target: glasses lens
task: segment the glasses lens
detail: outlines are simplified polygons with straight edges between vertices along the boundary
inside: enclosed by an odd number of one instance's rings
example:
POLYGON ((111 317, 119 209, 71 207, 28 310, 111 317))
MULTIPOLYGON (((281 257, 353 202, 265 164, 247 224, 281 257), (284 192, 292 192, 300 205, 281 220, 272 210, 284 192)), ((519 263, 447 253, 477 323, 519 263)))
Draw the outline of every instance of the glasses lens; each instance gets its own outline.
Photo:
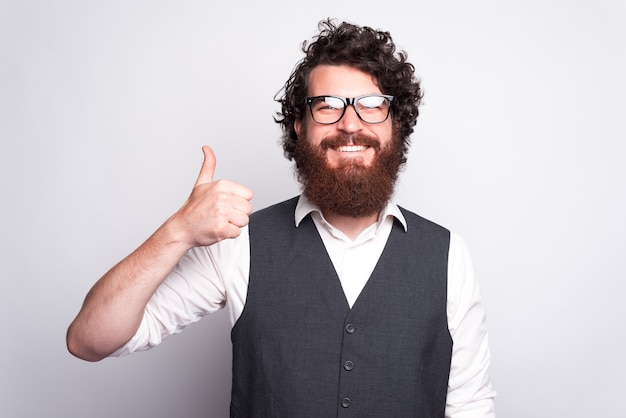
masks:
POLYGON ((371 123, 380 123, 386 120, 388 116, 390 107, 390 103, 389 99, 383 96, 375 95, 365 96, 358 99, 355 106, 359 115, 364 122, 371 123))
POLYGON ((313 118, 317 123, 330 124, 337 122, 342 117, 344 110, 345 102, 339 98, 330 96, 315 97, 310 104, 310 106, 313 118))

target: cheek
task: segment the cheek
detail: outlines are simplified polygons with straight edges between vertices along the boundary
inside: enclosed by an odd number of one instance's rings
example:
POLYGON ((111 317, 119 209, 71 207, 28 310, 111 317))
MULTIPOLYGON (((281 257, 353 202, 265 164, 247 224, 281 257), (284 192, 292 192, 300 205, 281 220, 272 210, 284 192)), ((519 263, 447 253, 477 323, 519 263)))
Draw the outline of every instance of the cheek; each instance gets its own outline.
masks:
POLYGON ((326 138, 334 136, 334 131, 326 126, 322 126, 308 125, 303 127, 301 137, 313 145, 319 145, 326 138))
POLYGON ((381 129, 377 129, 375 132, 376 137, 377 137, 381 144, 381 146, 387 146, 391 143, 393 136, 393 130, 390 125, 389 127, 381 127, 381 129))
POLYGON ((394 131, 396 131, 399 129, 399 125, 394 121, 390 118, 383 124, 385 130, 388 137, 392 136, 394 131))
POLYGON ((305 140, 311 142, 315 142, 315 138, 319 136, 316 127, 313 123, 313 126, 310 121, 306 120, 297 120, 294 124, 294 128, 298 137, 298 140, 302 141, 305 140))

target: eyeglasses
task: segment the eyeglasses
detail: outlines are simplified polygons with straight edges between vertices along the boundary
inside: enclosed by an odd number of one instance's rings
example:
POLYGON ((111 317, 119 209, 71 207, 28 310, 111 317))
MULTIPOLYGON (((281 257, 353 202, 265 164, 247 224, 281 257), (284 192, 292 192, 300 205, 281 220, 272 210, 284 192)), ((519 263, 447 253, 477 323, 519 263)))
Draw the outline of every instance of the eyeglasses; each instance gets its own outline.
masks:
POLYGON ((373 94, 350 98, 346 98, 334 96, 318 96, 306 98, 313 120, 320 124, 333 124, 338 122, 344 115, 348 106, 352 104, 358 117, 364 122, 371 124, 378 124, 387 120, 394 97, 389 95, 373 94))

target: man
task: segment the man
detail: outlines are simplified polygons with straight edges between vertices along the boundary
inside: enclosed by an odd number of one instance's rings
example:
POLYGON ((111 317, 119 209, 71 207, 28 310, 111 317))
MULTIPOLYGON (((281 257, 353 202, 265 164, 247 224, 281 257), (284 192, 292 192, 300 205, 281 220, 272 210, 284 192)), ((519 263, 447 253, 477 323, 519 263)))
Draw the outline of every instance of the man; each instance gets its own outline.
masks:
POLYGON ((302 44, 305 55, 284 87, 282 111, 275 120, 282 125, 285 157, 295 160, 303 195, 250 215, 252 190, 228 181, 212 181, 216 158, 209 147, 203 147, 204 161, 190 198, 146 242, 102 277, 88 294, 80 312, 68 330, 68 349, 76 356, 91 361, 150 348, 210 312, 228 305, 233 325, 233 383, 231 407, 232 417, 465 417, 494 417, 494 393, 488 375, 489 356, 484 312, 466 249, 460 237, 390 202, 398 173, 404 164, 421 97, 421 88, 404 53, 397 53, 389 33, 345 23, 338 25, 329 20, 320 23, 320 32, 313 42, 302 44))

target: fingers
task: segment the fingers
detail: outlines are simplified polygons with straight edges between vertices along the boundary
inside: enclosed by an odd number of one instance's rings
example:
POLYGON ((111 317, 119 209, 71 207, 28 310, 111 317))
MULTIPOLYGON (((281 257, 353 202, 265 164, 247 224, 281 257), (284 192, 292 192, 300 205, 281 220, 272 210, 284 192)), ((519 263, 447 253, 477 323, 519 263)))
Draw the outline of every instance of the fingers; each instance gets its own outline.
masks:
POLYGON ((248 201, 239 203, 239 205, 233 205, 224 215, 224 222, 219 224, 222 226, 221 232, 223 234, 221 238, 225 239, 238 237, 241 233, 241 228, 245 227, 249 222, 249 216, 251 212, 251 206, 248 201))
MULTIPOLYGON (((230 188, 230 193, 241 198, 247 203, 253 198, 253 193, 251 189, 241 184, 231 183, 230 188)), ((242 208, 242 212, 246 212, 246 210, 242 208)), ((250 208, 251 211, 251 205, 250 208)))
POLYGON ((204 145, 202 149, 204 156, 204 158, 201 169, 196 182, 195 185, 196 186, 203 184, 212 182, 214 174, 216 163, 216 159, 215 155, 211 147, 204 145))
POLYGON ((252 206, 248 199, 237 194, 233 189, 249 190, 244 187, 224 180, 220 180, 209 184, 203 184, 196 187, 190 198, 179 212, 179 218, 184 220, 183 226, 186 238, 182 238, 192 246, 207 246, 223 240, 238 237, 241 233, 241 229, 248 224, 252 206))
POLYGON ((248 217, 252 212, 251 200, 253 196, 253 192, 247 187, 239 184, 224 180, 218 180, 211 185, 210 194, 206 196, 211 200, 205 205, 209 213, 215 215, 227 222, 241 227, 246 225, 248 217))
POLYGON ((237 228, 235 229, 240 229, 248 225, 249 221, 249 215, 243 212, 232 212, 229 217, 228 220, 228 224, 237 228))
POLYGON ((231 210, 228 222, 239 227, 242 227, 248 224, 249 216, 252 212, 252 206, 248 198, 238 197, 234 201, 231 207, 231 210))

